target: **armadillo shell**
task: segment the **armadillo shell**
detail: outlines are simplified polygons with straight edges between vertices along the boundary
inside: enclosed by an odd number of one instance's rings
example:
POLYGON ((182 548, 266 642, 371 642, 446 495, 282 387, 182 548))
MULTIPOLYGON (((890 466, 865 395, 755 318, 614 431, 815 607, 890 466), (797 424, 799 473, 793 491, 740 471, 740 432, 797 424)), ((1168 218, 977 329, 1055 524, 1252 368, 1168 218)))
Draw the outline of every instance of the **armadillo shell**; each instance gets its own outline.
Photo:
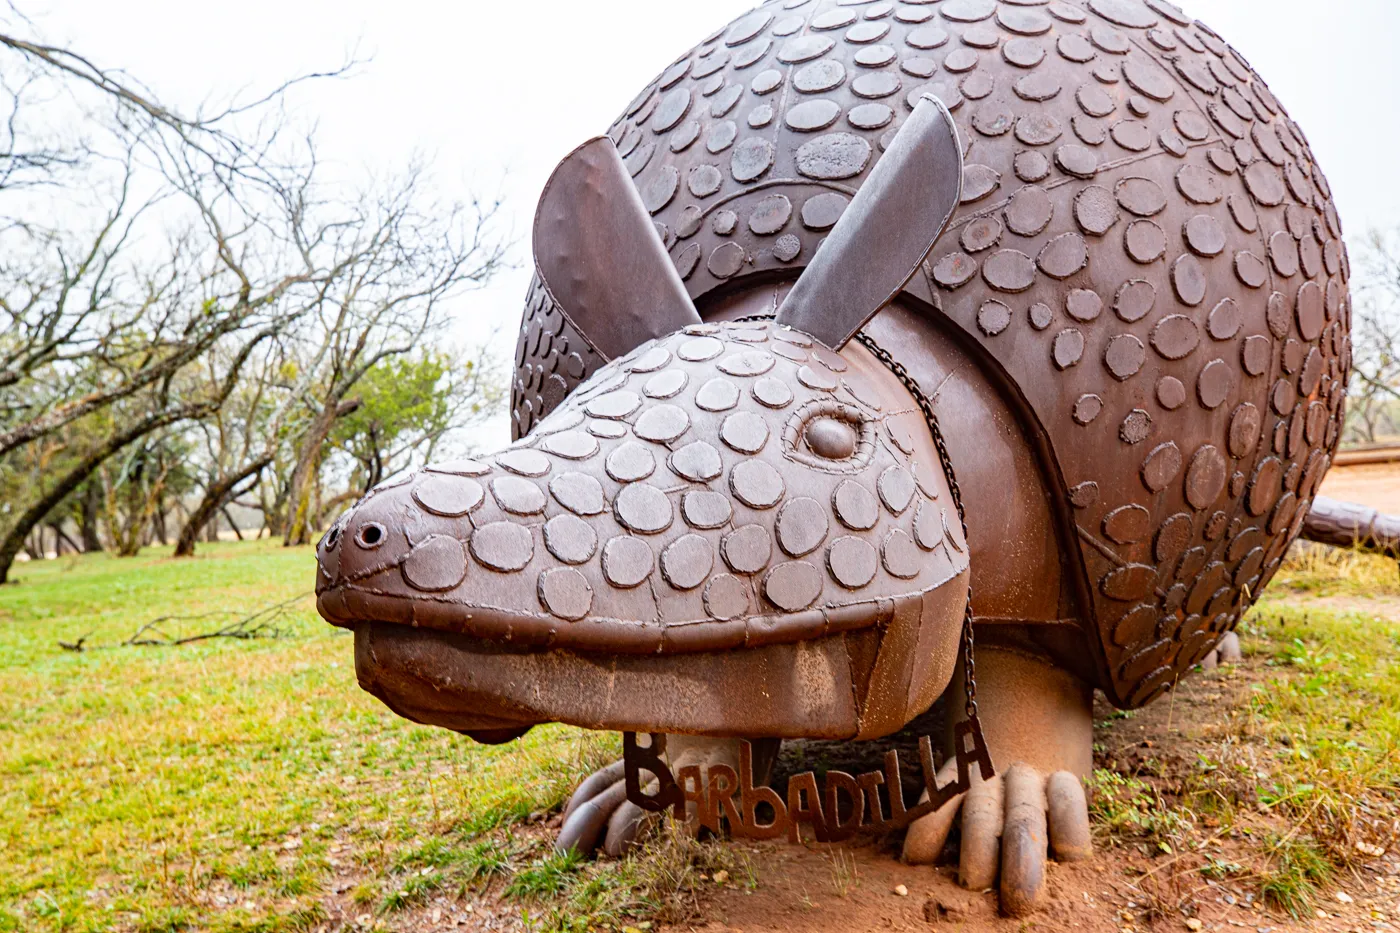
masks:
MULTIPOLYGON (((668 68, 629 105, 610 130, 693 299, 751 276, 797 276, 919 96, 930 90, 952 110, 968 148, 961 210, 907 291, 981 344, 1025 396, 1052 450, 1077 542, 1085 616, 1107 696, 1122 707, 1147 703, 1204 656, 1265 586, 1300 528, 1339 439, 1350 356, 1349 265, 1330 191, 1303 134, 1245 60, 1214 33, 1164 0, 1059 0, 1043 5, 974 0, 900 4, 769 3, 738 19, 668 68)), ((598 363, 538 301, 525 312, 513 399, 517 432, 524 432, 598 363)))

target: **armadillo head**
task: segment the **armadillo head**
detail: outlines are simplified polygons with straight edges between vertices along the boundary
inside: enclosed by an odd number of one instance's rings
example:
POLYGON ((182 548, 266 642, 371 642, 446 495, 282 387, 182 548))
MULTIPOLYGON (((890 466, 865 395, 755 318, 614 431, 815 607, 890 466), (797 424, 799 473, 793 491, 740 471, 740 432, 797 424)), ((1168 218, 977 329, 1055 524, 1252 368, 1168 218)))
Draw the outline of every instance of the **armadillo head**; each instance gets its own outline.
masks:
POLYGON ((335 523, 319 545, 318 607, 328 621, 354 630, 361 684, 403 715, 492 741, 552 720, 599 728, 749 736, 873 736, 893 731, 932 704, 952 676, 967 603, 968 546, 932 427, 908 383, 851 335, 897 293, 925 256, 959 200, 962 169, 956 130, 941 104, 921 103, 776 315, 742 322, 702 323, 663 250, 610 140, 595 140, 564 161, 545 192, 536 224, 536 258, 550 297, 609 362, 520 441, 492 455, 434 465, 375 489, 335 523))

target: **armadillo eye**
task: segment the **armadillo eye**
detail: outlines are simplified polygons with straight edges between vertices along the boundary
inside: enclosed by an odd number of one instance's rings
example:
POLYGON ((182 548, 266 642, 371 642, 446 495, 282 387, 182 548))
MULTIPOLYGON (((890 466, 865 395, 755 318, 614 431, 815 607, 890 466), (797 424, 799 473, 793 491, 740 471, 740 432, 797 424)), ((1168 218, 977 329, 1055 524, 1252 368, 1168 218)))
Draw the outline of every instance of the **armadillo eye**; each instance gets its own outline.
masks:
POLYGON ((790 416, 783 431, 784 456, 821 471, 843 473, 857 472, 867 466, 873 457, 876 445, 876 423, 857 407, 828 397, 809 401, 790 416))
POLYGON ((854 455, 858 441, 857 433, 853 425, 848 422, 831 417, 820 417, 809 422, 804 433, 804 438, 807 446, 813 453, 827 460, 844 460, 854 455))

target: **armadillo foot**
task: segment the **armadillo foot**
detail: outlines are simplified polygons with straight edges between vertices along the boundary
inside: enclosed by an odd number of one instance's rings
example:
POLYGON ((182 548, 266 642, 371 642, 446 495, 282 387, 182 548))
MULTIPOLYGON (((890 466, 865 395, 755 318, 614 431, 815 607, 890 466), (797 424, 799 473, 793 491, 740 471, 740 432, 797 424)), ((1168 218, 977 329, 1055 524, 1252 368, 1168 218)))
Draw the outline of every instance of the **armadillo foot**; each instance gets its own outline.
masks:
POLYGON ((1238 663, 1242 658, 1242 651, 1237 633, 1230 631, 1222 638, 1217 647, 1208 653, 1200 662, 1201 669, 1207 671, 1216 669, 1219 665, 1238 663))
MULTIPOLYGON (((573 848, 590 855, 600 849, 611 858, 620 857, 632 849, 658 817, 644 811, 626 798, 623 763, 620 759, 599 770, 579 785, 565 809, 563 824, 555 844, 556 850, 562 852, 573 848)), ((666 759, 673 774, 690 765, 700 766, 702 773, 713 766, 722 764, 738 769, 740 740, 706 738, 672 735, 667 737, 666 759)), ((767 783, 781 742, 775 739, 753 739, 755 780, 767 783)), ((698 820, 691 813, 686 826, 689 832, 699 832, 698 820)), ((655 792, 655 783, 642 789, 647 793, 655 792)))
POLYGON ((1222 639, 1216 650, 1218 654, 1220 663, 1236 663, 1242 659, 1242 652, 1238 634, 1231 630, 1222 639))
MULTIPOLYGON (((1071 675, 1023 653, 979 648, 977 662, 981 719, 998 774, 985 782, 974 768, 970 790, 910 826, 902 856, 910 864, 933 864, 960 818, 959 882, 973 891, 998 888, 1002 912, 1017 918, 1034 912, 1046 885, 1046 862, 1052 856, 1061 863, 1085 859, 1092 853, 1086 796, 1078 775, 1087 774, 1092 762, 1092 692, 1071 675)), ((938 778, 940 785, 955 778, 956 761, 948 761, 938 778)))
MULTIPOLYGON (((985 783, 975 774, 971 790, 913 825, 904 842, 904 860, 911 863, 931 863, 936 859, 957 819, 961 815, 960 884, 974 890, 988 890, 999 884, 1001 911, 1015 918, 1033 913, 1045 885, 1047 857, 1063 862, 1083 860, 1092 854, 1086 795, 1077 776, 1065 770, 1046 775, 1029 764, 1016 761, 985 783)), ((951 770, 940 776, 940 782, 955 776, 951 770)))

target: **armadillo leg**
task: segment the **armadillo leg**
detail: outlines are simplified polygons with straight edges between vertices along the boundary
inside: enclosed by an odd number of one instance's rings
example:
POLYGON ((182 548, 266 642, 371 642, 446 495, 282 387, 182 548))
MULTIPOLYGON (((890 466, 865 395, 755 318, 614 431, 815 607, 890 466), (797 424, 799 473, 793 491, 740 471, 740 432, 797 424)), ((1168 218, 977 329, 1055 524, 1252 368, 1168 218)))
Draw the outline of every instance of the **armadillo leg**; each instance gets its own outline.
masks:
POLYGON ((1084 860, 1093 854, 1086 797, 1082 783, 1077 776, 1067 771, 1060 771, 1051 775, 1046 786, 1050 843, 1056 860, 1063 862, 1084 860))
POLYGON ((601 793, 578 806, 565 821, 555 844, 556 851, 563 853, 573 848, 584 854, 591 854, 596 848, 613 814, 626 797, 626 789, 624 781, 617 781, 601 793))
POLYGON ((1242 659, 1242 653, 1239 638, 1236 632, 1231 631, 1224 636, 1218 646, 1219 662, 1224 663, 1236 663, 1242 659))
POLYGON ((569 818, 580 805, 592 799, 624 777, 624 762, 619 759, 592 774, 580 784, 571 797, 563 815, 564 822, 567 822, 569 818))
MULTIPOLYGON (((646 827, 656 820, 656 816, 648 813, 629 800, 624 800, 618 807, 608 822, 606 835, 603 845, 603 850, 610 858, 618 858, 628 853, 634 846, 646 827)), ((657 785, 654 781, 648 786, 643 788, 643 793, 650 794, 655 792, 657 785)))

